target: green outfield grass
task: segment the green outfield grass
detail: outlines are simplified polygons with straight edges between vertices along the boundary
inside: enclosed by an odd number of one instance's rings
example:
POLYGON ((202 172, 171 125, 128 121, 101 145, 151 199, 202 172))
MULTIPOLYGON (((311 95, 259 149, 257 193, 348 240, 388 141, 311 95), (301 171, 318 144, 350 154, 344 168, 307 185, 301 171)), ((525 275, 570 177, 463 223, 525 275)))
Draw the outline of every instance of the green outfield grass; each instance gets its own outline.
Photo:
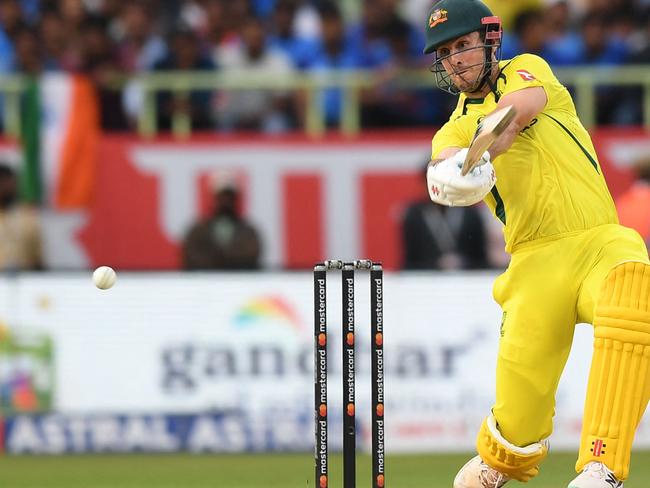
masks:
MULTIPOLYGON (((0 487, 5 488, 293 488, 313 487, 313 461, 309 454, 293 454, 281 455, 261 454, 257 455, 109 455, 0 457, 0 487)), ((450 488, 453 477, 458 467, 467 460, 469 455, 393 455, 386 458, 386 488, 450 488)), ((507 487, 546 488, 565 488, 574 475, 572 468, 576 456, 571 453, 553 453, 549 457, 540 476, 526 485, 513 483, 507 487)), ((648 488, 650 484, 650 451, 634 452, 632 460, 632 474, 625 488, 648 488)), ((370 459, 360 455, 358 470, 358 488, 370 487, 369 479, 370 459)), ((340 488, 340 456, 331 456, 331 488, 340 488)))

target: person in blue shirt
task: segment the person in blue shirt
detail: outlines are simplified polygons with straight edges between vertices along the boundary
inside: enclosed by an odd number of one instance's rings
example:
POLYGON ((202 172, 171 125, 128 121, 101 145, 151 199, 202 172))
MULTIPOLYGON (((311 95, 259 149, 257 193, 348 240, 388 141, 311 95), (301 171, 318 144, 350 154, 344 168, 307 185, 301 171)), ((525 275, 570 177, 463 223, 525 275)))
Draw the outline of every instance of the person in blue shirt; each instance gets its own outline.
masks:
POLYGON ((441 91, 425 88, 405 87, 402 83, 403 71, 423 69, 424 60, 421 54, 414 55, 410 46, 412 26, 400 17, 394 17, 385 29, 390 55, 387 62, 376 70, 375 85, 363 91, 361 95, 361 123, 364 128, 379 127, 405 127, 441 125, 447 120, 453 101, 441 91))
MULTIPOLYGON (((402 20, 397 11, 396 2, 389 0, 364 0, 361 20, 349 29, 349 42, 353 43, 360 54, 363 68, 375 68, 384 66, 390 63, 393 58, 390 37, 390 31, 396 22, 401 22, 402 20)), ((407 40, 409 53, 414 56, 420 56, 423 37, 421 31, 408 24, 408 30, 404 35, 407 40)))
POLYGON ((610 35, 607 29, 607 22, 604 17, 597 13, 593 13, 588 15, 582 20, 581 31, 581 44, 579 47, 579 54, 575 64, 604 65, 618 65, 625 62, 629 54, 628 48, 624 41, 614 36, 610 35))
POLYGON ((19 0, 5 0, 0 3, 0 74, 9 73, 15 71, 15 50, 14 41, 15 33, 24 25, 24 21, 21 6, 19 0))
MULTIPOLYGON (((324 2, 319 8, 319 13, 321 20, 321 38, 307 65, 309 71, 322 72, 332 69, 356 69, 362 67, 362 58, 354 43, 350 42, 346 35, 344 22, 340 10, 334 2, 324 2)), ((339 122, 341 114, 342 91, 336 88, 322 90, 322 103, 327 126, 336 126, 339 122)))
POLYGON ((252 7, 254 12, 257 17, 262 17, 269 16, 274 10, 278 4, 277 0, 251 0, 252 7))
POLYGON ((502 57, 507 60, 524 53, 536 54, 553 66, 571 64, 576 62, 578 53, 578 44, 570 48, 566 45, 568 38, 554 39, 550 34, 548 29, 544 11, 537 9, 528 9, 519 13, 514 19, 513 32, 505 34, 502 46, 502 57))
POLYGON ((13 68, 15 55, 13 42, 12 42, 7 34, 4 30, 0 28, 0 73, 5 74, 11 72, 13 68))
POLYGON ((291 60, 294 66, 299 69, 305 69, 310 62, 310 58, 318 46, 318 40, 315 38, 309 38, 296 35, 293 28, 296 12, 296 5, 294 1, 290 0, 280 0, 276 3, 273 13, 272 31, 268 41, 270 47, 278 49, 284 52, 291 60))

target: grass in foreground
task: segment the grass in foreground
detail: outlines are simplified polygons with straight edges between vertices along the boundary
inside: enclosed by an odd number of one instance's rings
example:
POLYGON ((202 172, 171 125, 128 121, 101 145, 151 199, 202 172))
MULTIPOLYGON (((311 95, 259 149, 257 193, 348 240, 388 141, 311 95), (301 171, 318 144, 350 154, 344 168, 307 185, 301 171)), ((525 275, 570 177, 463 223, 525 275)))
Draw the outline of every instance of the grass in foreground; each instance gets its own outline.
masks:
MULTIPOLYGON (((260 454, 256 455, 105 455, 0 457, 0 487, 5 488, 306 488, 313 488, 313 460, 310 454, 260 454)), ((457 469, 469 458, 469 454, 437 454, 433 455, 393 455, 386 458, 386 484, 388 488, 450 488, 457 469)), ((527 484, 512 483, 507 487, 546 488, 565 488, 573 476, 574 453, 552 453, 545 462, 541 475, 527 484)), ((632 455, 632 475, 625 484, 625 488, 648 488, 650 484, 650 451, 638 451, 632 455)), ((370 457, 359 455, 357 485, 361 488, 370 486, 370 457)), ((330 471, 331 479, 330 488, 341 487, 341 456, 331 456, 330 471)))

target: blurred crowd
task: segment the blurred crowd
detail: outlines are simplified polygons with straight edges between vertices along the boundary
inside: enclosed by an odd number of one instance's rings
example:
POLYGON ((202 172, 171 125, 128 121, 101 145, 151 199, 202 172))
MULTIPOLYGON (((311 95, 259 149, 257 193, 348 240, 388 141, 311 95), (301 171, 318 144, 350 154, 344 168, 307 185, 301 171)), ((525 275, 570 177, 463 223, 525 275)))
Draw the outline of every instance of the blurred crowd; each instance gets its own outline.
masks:
MULTIPOLYGON (((376 71, 378 85, 361 93, 363 127, 438 125, 445 121, 454 102, 450 97, 431 89, 405 89, 395 86, 395 73, 400 68, 425 68, 431 61, 421 54, 423 22, 433 0, 1 0, 0 5, 0 73, 36 74, 53 71, 82 72, 93 78, 99 90, 103 128, 109 130, 126 130, 132 127, 142 108, 142 95, 137 83, 115 83, 116 75, 132 75, 152 71, 237 71, 258 79, 270 73, 318 72, 332 68, 364 68, 376 71)), ((578 65, 610 66, 650 62, 650 0, 486 0, 495 13, 503 18, 506 31, 503 49, 504 59, 523 52, 538 53, 555 66, 578 65)), ((159 127, 169 128, 173 114, 187 114, 194 129, 284 131, 303 126, 305 97, 298 93, 279 91, 216 92, 211 90, 195 90, 182 100, 162 92, 157 97, 159 127)), ((637 109, 611 110, 612 98, 633 100, 639 95, 633 88, 626 91, 603 89, 597 95, 603 100, 599 123, 638 123, 641 115, 637 109)), ((341 91, 332 88, 322 94, 321 101, 328 126, 338 125, 341 115, 341 91)))

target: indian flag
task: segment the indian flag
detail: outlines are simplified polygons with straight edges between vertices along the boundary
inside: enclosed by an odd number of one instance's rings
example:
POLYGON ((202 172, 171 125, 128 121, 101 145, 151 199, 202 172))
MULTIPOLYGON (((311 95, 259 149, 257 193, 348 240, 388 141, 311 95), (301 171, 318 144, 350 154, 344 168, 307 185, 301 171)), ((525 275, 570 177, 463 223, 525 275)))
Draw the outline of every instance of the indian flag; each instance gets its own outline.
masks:
POLYGON ((91 81, 83 75, 62 73, 52 73, 30 79, 27 83, 23 100, 22 121, 22 138, 24 161, 21 183, 22 197, 27 201, 43 204, 58 210, 65 210, 87 208, 91 205, 95 178, 100 130, 98 97, 91 81))

